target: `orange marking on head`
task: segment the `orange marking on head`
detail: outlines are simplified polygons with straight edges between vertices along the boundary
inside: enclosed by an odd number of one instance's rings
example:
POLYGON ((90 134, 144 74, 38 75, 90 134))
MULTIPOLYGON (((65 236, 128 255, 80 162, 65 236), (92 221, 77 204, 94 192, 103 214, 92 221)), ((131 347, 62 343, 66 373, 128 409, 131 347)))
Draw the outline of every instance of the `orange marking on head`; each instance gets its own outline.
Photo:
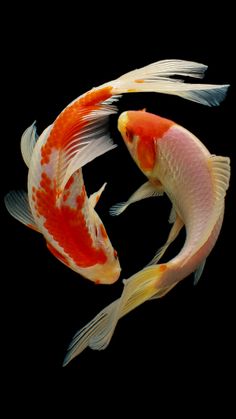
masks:
POLYGON ((156 160, 156 152, 155 145, 153 140, 148 138, 139 138, 139 140, 137 146, 137 153, 140 165, 143 170, 152 170, 154 167, 156 160))
POLYGON ((163 264, 159 266, 159 268, 160 272, 165 272, 167 268, 167 265, 163 264))
POLYGON ((95 279, 95 284, 97 285, 101 283, 101 280, 97 279, 96 281, 95 279))
POLYGON ((154 140, 160 140, 164 134, 175 123, 171 121, 153 114, 141 111, 128 111, 128 121, 126 127, 127 131, 132 133, 132 136, 138 136, 137 152, 137 156, 139 160, 141 168, 144 170, 152 170, 155 164, 156 160, 156 148, 154 140))
POLYGON ((142 79, 138 79, 134 81, 137 83, 144 83, 144 80, 142 79))
POLYGON ((109 86, 104 88, 90 91, 82 97, 63 110, 54 123, 46 142, 41 149, 41 164, 44 165, 49 163, 51 153, 53 149, 60 149, 66 146, 75 133, 78 132, 86 126, 87 122, 85 117, 95 110, 99 109, 100 103, 112 96, 112 87, 109 86))
POLYGON ((103 238, 105 239, 109 238, 108 237, 107 233, 103 224, 100 225, 100 230, 103 238))
MULTIPOLYGON (((75 263, 78 267, 87 267, 92 266, 95 264, 105 264, 107 257, 103 250, 93 246, 93 242, 91 237, 82 211, 85 203, 86 195, 85 187, 83 186, 81 193, 76 199, 77 208, 72 208, 64 203, 61 207, 56 205, 57 199, 57 190, 46 174, 40 178, 44 179, 43 186, 40 186, 35 195, 36 199, 35 206, 37 214, 45 218, 44 227, 65 252, 75 263)), ((59 255, 55 256, 59 259, 59 255)))
POLYGON ((168 131, 171 126, 174 125, 174 122, 165 118, 147 112, 139 111, 127 111, 128 117, 127 129, 131 131, 136 135, 158 139, 162 138, 166 131, 168 131))

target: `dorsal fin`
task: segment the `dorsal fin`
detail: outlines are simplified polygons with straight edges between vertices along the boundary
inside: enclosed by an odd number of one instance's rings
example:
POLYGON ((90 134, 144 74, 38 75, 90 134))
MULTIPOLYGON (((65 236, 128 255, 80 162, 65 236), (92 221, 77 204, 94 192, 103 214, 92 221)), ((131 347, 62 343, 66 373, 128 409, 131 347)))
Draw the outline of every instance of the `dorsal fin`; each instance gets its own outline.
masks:
POLYGON ((38 136, 36 130, 36 121, 34 121, 32 125, 31 125, 26 129, 22 135, 21 140, 21 151, 23 159, 28 168, 29 167, 31 158, 33 151, 35 145, 38 138, 38 136))
MULTIPOLYGON (((195 253, 203 246, 208 239, 216 224, 218 220, 224 211, 224 200, 227 190, 229 186, 230 172, 230 161, 229 157, 225 157, 221 156, 211 155, 208 160, 209 168, 210 172, 212 176, 212 185, 214 192, 214 206, 213 211, 209 219, 207 227, 204 233, 198 242, 197 246, 194 250, 195 253)), ((182 266, 186 264, 191 256, 190 254, 184 261, 182 266)))

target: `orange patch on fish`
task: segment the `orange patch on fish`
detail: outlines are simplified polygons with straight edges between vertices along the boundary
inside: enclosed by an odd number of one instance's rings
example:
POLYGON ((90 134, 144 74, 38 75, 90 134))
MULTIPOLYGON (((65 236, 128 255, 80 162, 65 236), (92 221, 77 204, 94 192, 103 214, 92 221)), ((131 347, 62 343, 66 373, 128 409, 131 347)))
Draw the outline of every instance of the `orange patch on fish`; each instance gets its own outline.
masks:
POLYGON ((61 208, 56 205, 57 199, 57 190, 45 173, 40 177, 44 179, 43 188, 40 181, 40 186, 35 195, 35 207, 39 215, 45 218, 44 225, 48 232, 64 251, 75 263, 78 267, 87 267, 92 266, 95 264, 104 264, 107 259, 106 255, 103 250, 95 248, 87 226, 83 211, 84 204, 87 197, 84 185, 81 192, 76 199, 76 208, 72 208, 68 205, 64 204, 61 208))
POLYGON ((165 272, 167 268, 167 265, 163 264, 159 266, 159 271, 161 272, 165 272))
POLYGON ((49 163, 50 157, 53 149, 60 149, 65 147, 69 142, 75 133, 77 133, 86 126, 87 122, 85 117, 100 107, 100 103, 112 96, 112 89, 110 86, 97 90, 92 90, 66 108, 57 118, 54 123, 46 142, 41 149, 41 164, 44 165, 49 163))
POLYGON ((139 140, 137 146, 137 153, 141 168, 144 170, 152 170, 154 167, 156 160, 156 153, 154 141, 150 141, 150 139, 148 138, 139 138, 139 140))
MULTIPOLYGON (((74 176, 71 176, 69 180, 68 181, 65 186, 65 190, 71 189, 70 188, 72 185, 74 181, 74 176)), ((79 170, 77 173, 78 176, 79 172, 79 170)))

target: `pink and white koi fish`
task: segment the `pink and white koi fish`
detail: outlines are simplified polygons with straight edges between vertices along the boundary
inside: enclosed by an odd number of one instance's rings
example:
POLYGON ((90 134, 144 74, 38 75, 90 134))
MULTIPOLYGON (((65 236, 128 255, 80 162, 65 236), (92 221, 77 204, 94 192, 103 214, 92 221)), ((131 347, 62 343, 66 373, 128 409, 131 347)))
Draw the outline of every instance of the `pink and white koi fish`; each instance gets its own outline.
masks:
POLYGON ((202 273, 206 260, 217 240, 222 224, 224 213, 225 195, 229 184, 230 172, 230 158, 212 155, 202 143, 192 134, 184 128, 170 120, 142 111, 129 111, 121 114, 118 120, 118 128, 132 157, 138 166, 148 179, 130 198, 127 202, 118 204, 111 208, 111 214, 118 215, 132 203, 151 196, 167 194, 173 206, 169 220, 173 225, 166 243, 157 253, 148 266, 124 281, 124 288, 121 297, 103 310, 87 325, 75 335, 65 359, 65 365, 88 346, 94 349, 104 349, 108 344, 111 338, 118 320, 136 307, 148 300, 162 297, 168 292, 180 281, 195 271, 194 281, 196 284, 202 273), (186 230, 186 240, 178 255, 166 263, 157 264, 170 244, 174 241, 184 225, 186 230))
POLYGON ((150 91, 173 94, 194 101, 208 105, 218 105, 224 97, 227 89, 227 85, 222 86, 184 83, 180 80, 169 78, 174 75, 202 78, 207 67, 201 64, 177 60, 167 60, 152 64, 138 70, 132 71, 115 80, 93 89, 76 99, 63 110, 52 124, 37 139, 35 124, 31 125, 22 136, 21 147, 23 158, 29 168, 28 177, 28 193, 11 191, 5 198, 6 206, 11 215, 26 225, 43 234, 48 248, 59 260, 84 277, 97 283, 109 284, 115 282, 120 274, 120 267, 116 252, 112 246, 102 222, 94 208, 105 186, 88 198, 83 180, 81 168, 94 159, 115 147, 109 136, 107 124, 109 116, 117 112, 116 107, 111 103, 118 99, 118 95, 129 92, 146 92, 150 91))

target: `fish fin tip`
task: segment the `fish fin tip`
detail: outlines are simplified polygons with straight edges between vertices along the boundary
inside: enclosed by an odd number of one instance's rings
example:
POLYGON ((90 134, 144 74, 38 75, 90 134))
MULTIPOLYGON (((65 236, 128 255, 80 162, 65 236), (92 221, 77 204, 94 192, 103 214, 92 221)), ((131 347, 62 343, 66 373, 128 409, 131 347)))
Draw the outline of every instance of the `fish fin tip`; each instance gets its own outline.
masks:
POLYGON ((149 181, 147 182, 146 182, 142 185, 132 194, 128 200, 124 202, 118 203, 111 207, 109 211, 110 215, 114 216, 119 215, 126 210, 127 207, 131 204, 150 197, 161 196, 163 195, 163 188, 158 186, 152 185, 149 181))
POLYGON ((201 263, 196 270, 194 274, 194 279, 193 283, 195 287, 198 283, 201 277, 206 263, 206 259, 204 259, 201 263))
POLYGON ((12 217, 16 219, 28 227, 34 230, 39 232, 38 228, 35 222, 29 205, 27 193, 24 191, 10 191, 4 198, 4 202, 7 210, 12 216, 12 217))
POLYGON ((109 214, 112 216, 117 216, 119 215, 126 210, 127 206, 128 206, 126 202, 122 202, 118 203, 112 206, 109 210, 109 214))
POLYGON ((206 70, 207 66, 203 64, 184 60, 170 60, 164 60, 156 62, 144 67, 125 74, 116 80, 114 82, 114 93, 139 92, 155 92, 176 95, 188 100, 209 106, 218 106, 222 101, 225 98, 229 85, 217 85, 184 83, 184 80, 177 78, 172 78, 172 76, 179 76, 197 78, 203 78, 206 70))
POLYGON ((176 220, 176 212, 174 206, 172 206, 169 217, 168 221, 170 224, 174 224, 176 220))
POLYGON ((105 182, 101 187, 100 189, 99 187, 99 190, 90 195, 89 200, 90 204, 94 209, 97 204, 107 184, 107 182, 105 182))
POLYGON ((21 145, 21 153, 24 161, 27 166, 28 167, 29 167, 33 151, 38 138, 37 132, 36 129, 36 119, 24 132, 22 135, 21 140, 20 147, 21 145))

